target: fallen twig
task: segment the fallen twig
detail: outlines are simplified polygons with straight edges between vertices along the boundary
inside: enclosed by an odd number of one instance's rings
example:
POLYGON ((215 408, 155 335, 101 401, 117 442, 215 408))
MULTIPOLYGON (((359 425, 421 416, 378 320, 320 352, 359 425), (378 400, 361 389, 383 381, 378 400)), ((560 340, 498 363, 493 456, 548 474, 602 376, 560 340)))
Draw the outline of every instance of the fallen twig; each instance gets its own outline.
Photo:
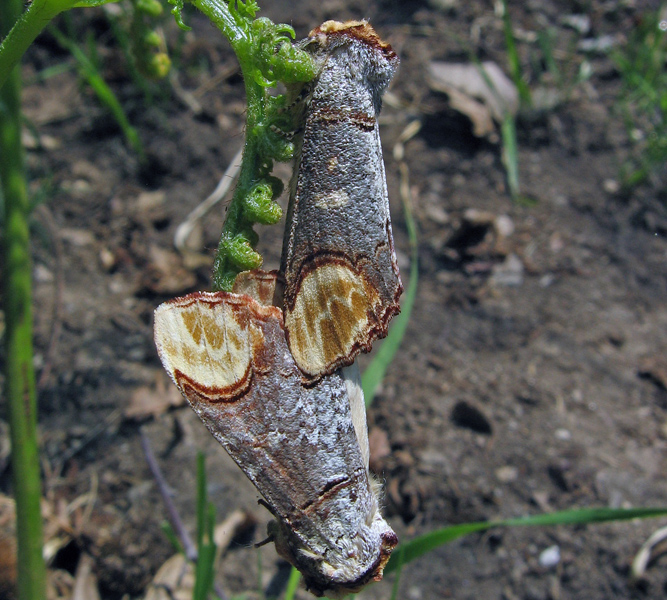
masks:
POLYGON ((231 187, 238 175, 241 167, 242 148, 235 155, 224 173, 214 191, 187 216, 186 220, 177 227, 174 237, 174 245, 180 252, 185 253, 192 252, 187 249, 187 241, 194 228, 195 224, 207 214, 216 204, 220 202, 231 187))
POLYGON ((192 562, 196 562, 198 557, 198 553, 193 541, 183 523, 179 515, 171 496, 169 487, 158 464, 147 437, 142 428, 140 432, 141 445, 150 470, 157 484, 159 492, 167 510, 169 522, 173 528, 182 544, 186 558, 192 562))

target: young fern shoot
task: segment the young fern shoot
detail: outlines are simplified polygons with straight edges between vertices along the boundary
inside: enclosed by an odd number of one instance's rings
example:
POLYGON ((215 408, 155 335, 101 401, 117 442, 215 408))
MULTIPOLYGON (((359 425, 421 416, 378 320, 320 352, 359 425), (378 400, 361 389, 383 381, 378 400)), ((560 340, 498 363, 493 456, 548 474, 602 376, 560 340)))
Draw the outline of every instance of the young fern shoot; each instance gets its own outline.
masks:
MULTIPOLYGON (((247 103, 246 135, 238 184, 229 207, 214 264, 213 290, 231 291, 237 273, 259 268, 263 259, 255 250, 258 237, 253 228, 255 224, 275 224, 281 219, 282 211, 274 199, 283 191, 282 181, 271 175, 274 161, 288 161, 293 157, 294 145, 282 131, 289 126, 283 111, 285 96, 269 96, 269 89, 281 82, 286 84, 309 81, 315 77, 316 68, 309 55, 291 44, 296 32, 287 24, 275 24, 267 18, 255 18, 258 8, 255 0, 223 2, 219 0, 191 0, 192 4, 206 14, 228 39, 238 58, 244 79, 247 103)), ((184 0, 169 0, 175 7, 172 11, 180 27, 187 28, 181 17, 184 0)))

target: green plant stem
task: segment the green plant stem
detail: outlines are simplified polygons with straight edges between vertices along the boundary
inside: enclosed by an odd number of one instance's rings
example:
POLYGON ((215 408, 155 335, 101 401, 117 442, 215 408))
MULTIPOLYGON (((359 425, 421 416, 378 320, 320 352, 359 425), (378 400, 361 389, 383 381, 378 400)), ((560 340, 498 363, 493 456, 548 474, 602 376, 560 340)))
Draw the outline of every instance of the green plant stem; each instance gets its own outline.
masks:
MULTIPOLYGON (((2 33, 9 31, 0 46, 0 89, 14 68, 19 62, 22 56, 37 36, 55 16, 64 10, 60 3, 55 3, 48 0, 34 0, 27 8, 24 14, 13 12, 15 24, 12 22, 2 33)), ((6 4, 2 3, 3 11, 6 4)), ((6 14, 2 18, 9 18, 6 14)))
POLYGON ((227 253, 223 246, 230 241, 242 230, 244 225, 243 204, 242 199, 246 197, 254 183, 259 179, 259 127, 266 112, 267 91, 249 76, 253 68, 251 49, 252 40, 245 30, 238 26, 228 8, 227 3, 214 0, 192 0, 192 4, 205 14, 210 20, 214 22, 229 41, 239 61, 244 78, 246 97, 246 134, 242 160, 237 187, 234 193, 223 228, 213 275, 213 289, 218 290, 230 290, 235 276, 228 263, 227 253))
POLYGON ((258 138, 256 130, 265 111, 266 99, 265 91, 247 77, 245 77, 245 85, 247 110, 246 119, 246 134, 241 165, 237 187, 232 200, 233 204, 230 208, 227 218, 224 224, 222 237, 235 234, 241 227, 242 213, 240 201, 234 202, 237 198, 241 198, 245 196, 259 176, 259 163, 258 138))
MULTIPOLYGON (((21 140, 21 117, 20 110, 21 92, 20 71, 17 65, 12 70, 0 92, 0 179, 4 208, 4 226, 0 270, 3 274, 2 300, 6 326, 5 337, 5 397, 7 402, 12 451, 11 458, 14 496, 16 501, 18 552, 18 596, 20 600, 38 600, 46 596, 46 576, 42 550, 41 489, 39 455, 37 440, 37 413, 35 375, 33 366, 31 264, 28 221, 29 205, 24 169, 24 158, 21 140)), ((10 29, 22 9, 22 0, 0 0, 0 35, 10 29)))
POLYGON ((532 102, 530 90, 527 83, 524 79, 516 45, 511 18, 509 13, 507 0, 502 0, 503 10, 503 24, 506 47, 512 78, 518 90, 522 105, 530 106, 532 102))
MULTIPOLYGON (((55 16, 64 11, 74 8, 99 6, 114 0, 33 0, 22 14, 23 4, 18 12, 11 12, 13 19, 2 32, 6 34, 0 46, 0 87, 1 89, 12 70, 19 62, 25 52, 39 34, 55 16)), ((2 19, 9 18, 9 14, 5 14, 2 19)))
MULTIPOLYGON (((228 2, 224 0, 189 0, 192 4, 212 20, 229 41, 239 61, 244 80, 247 106, 244 148, 238 184, 229 207, 214 263, 212 286, 214 290, 231 290, 237 273, 261 267, 262 257, 254 250, 259 237, 253 229, 255 224, 276 224, 283 213, 274 200, 281 193, 282 185, 278 179, 270 175, 274 161, 286 161, 292 158, 294 148, 288 137, 275 133, 285 128, 284 97, 270 97, 267 90, 281 82, 287 85, 311 80, 316 75, 316 66, 308 54, 290 43, 295 33, 290 26, 283 24, 276 25, 266 18, 254 18, 258 7, 254 0, 228 2)), ((180 26, 184 27, 181 16, 184 0, 169 0, 175 7, 173 12, 180 26)))
POLYGON ((518 155, 518 147, 515 118, 508 110, 503 117, 501 128, 502 149, 501 154, 501 159, 506 171, 507 182, 511 198, 515 201, 520 198, 519 166, 518 155))

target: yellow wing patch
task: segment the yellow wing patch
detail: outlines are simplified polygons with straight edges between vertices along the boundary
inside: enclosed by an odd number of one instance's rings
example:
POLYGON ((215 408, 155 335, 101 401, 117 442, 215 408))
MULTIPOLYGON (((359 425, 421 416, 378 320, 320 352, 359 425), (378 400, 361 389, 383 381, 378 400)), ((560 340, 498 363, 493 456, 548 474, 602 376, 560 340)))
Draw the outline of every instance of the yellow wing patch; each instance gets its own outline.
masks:
POLYGON ((167 302, 158 307, 155 313, 155 339, 158 352, 167 372, 183 393, 186 387, 193 389, 203 398, 212 402, 231 401, 246 392, 251 383, 254 348, 263 343, 261 330, 239 312, 234 303, 229 301, 228 295, 201 292, 167 302))
POLYGON ((368 332, 372 325, 368 317, 374 313, 373 294, 360 275, 347 265, 333 262, 321 264, 306 274, 302 280, 292 309, 285 308, 285 324, 288 332, 290 348, 296 363, 307 376, 314 377, 331 372, 340 366, 349 363, 349 357, 361 347, 365 348, 368 342, 368 332))

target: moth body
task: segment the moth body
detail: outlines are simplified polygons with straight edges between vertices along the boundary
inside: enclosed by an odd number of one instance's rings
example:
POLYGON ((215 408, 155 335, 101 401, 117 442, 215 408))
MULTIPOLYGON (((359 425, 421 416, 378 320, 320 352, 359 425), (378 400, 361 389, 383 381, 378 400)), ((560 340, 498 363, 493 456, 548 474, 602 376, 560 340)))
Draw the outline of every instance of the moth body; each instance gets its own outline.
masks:
POLYGON ((314 381, 352 363, 359 352, 369 351, 375 339, 386 335, 388 322, 399 310, 398 300, 402 290, 393 244, 385 173, 377 120, 381 107, 381 98, 398 65, 398 58, 389 45, 381 41, 370 25, 364 21, 341 23, 329 21, 313 31, 303 45, 321 69, 315 80, 307 84, 307 92, 294 91, 303 101, 295 110, 300 129, 295 141, 297 150, 281 265, 285 280, 284 314, 289 346, 296 362, 307 380, 314 381))
MULTIPOLYGON (((162 364, 202 421, 259 490, 276 519, 269 531, 279 553, 301 571, 307 586, 314 594, 340 597, 382 577, 382 572, 397 538, 380 513, 377 496, 368 473, 367 437, 362 439, 365 448, 363 452, 352 415, 349 390, 355 391, 357 384, 354 372, 337 371, 307 387, 287 345, 281 309, 259 303, 274 297, 275 275, 255 273, 244 290, 254 295, 221 292, 213 293, 199 292, 169 301, 155 309, 155 341, 162 364)), ((351 400, 357 413, 364 397, 351 400)))

